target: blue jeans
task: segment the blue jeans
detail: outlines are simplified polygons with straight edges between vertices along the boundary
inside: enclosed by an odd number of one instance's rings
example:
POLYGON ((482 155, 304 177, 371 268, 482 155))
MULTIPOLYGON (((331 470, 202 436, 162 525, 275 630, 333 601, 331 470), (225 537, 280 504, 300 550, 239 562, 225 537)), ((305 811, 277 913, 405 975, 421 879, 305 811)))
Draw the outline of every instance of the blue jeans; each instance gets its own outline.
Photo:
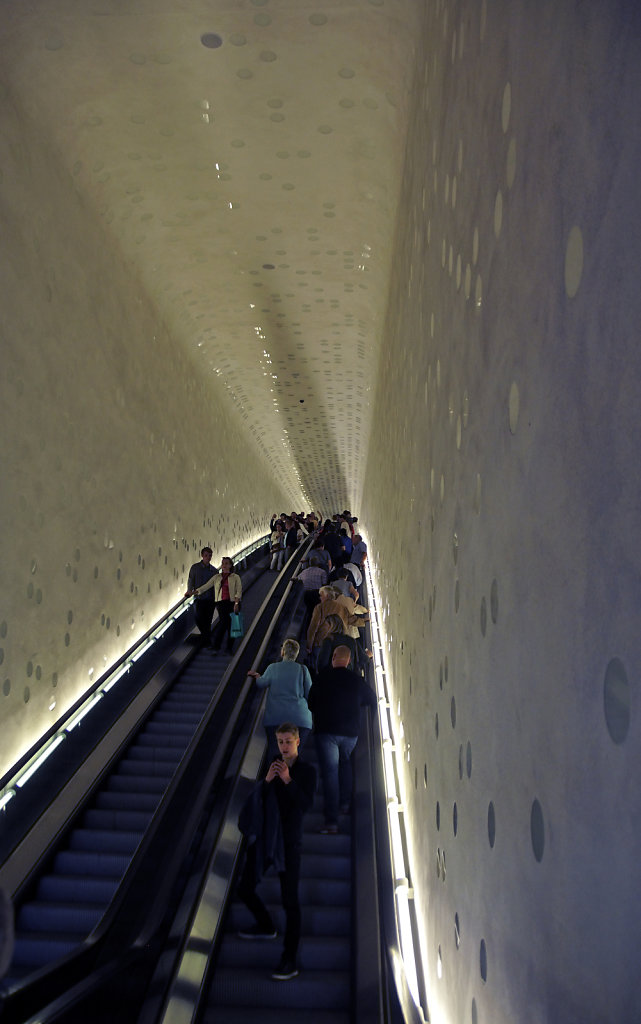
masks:
POLYGON ((326 825, 336 825, 338 820, 339 806, 349 805, 351 797, 352 783, 351 754, 357 742, 358 736, 345 736, 323 733, 315 733, 315 740, 324 796, 324 812, 326 825))

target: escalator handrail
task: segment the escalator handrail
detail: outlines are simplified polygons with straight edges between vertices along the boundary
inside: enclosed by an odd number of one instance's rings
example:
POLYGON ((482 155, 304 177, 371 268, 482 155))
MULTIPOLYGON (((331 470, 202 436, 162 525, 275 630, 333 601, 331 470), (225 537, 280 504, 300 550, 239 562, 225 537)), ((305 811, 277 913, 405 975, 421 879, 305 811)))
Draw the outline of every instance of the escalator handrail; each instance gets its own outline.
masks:
MULTIPOLYGON (((258 780, 267 745, 265 736, 259 733, 268 694, 264 691, 247 730, 247 737, 241 757, 241 765, 233 783, 222 817, 222 823, 202 876, 199 894, 195 902, 191 926, 184 938, 174 973, 158 1024, 185 1022, 195 1019, 203 994, 205 980, 210 967, 243 839, 237 824, 241 807, 251 788, 258 780), (191 954, 196 945, 198 950, 197 966, 191 954), (183 981, 189 977, 189 1000, 183 981)), ((268 632, 254 661, 252 668, 257 668, 261 665, 270 640, 273 627, 278 621, 292 585, 290 581, 268 632)))

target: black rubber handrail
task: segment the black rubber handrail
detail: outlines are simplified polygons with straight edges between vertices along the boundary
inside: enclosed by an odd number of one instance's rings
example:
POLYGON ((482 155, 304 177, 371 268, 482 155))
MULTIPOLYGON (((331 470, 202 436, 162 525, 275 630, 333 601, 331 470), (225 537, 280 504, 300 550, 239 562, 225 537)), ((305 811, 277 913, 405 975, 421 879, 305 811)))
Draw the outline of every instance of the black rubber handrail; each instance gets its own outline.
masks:
MULTIPOLYGON (((202 875, 200 889, 193 913, 192 925, 184 936, 176 968, 161 1015, 158 1019, 159 1024, 167 1024, 174 1016, 176 1003, 181 1006, 180 1014, 185 1018, 185 977, 189 977, 192 1005, 188 1012, 192 1019, 196 1017, 214 952, 242 843, 242 837, 237 826, 238 815, 244 801, 259 775, 267 744, 261 726, 267 695, 266 690, 254 710, 251 721, 247 724, 243 750, 240 755, 241 765, 236 775, 223 812, 223 820, 202 875), (194 977, 194 971, 189 962, 196 945, 201 952, 199 959, 199 983, 194 977), (215 891, 215 901, 211 895, 211 890, 215 891)), ((254 661, 252 668, 260 666, 289 594, 291 580, 254 661)), ((245 684, 246 696, 256 687, 252 679, 245 684)))

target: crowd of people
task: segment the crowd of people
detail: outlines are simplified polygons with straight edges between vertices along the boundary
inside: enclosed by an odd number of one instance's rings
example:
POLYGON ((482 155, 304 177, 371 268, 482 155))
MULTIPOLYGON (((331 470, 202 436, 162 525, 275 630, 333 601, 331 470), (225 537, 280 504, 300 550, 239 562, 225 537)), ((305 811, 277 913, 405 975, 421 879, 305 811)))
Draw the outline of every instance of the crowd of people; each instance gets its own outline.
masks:
POLYGON ((376 707, 376 693, 366 680, 370 653, 364 646, 360 635, 370 615, 361 598, 362 575, 368 548, 354 528, 355 521, 347 510, 322 523, 316 516, 274 516, 270 525, 271 569, 278 569, 308 534, 316 535, 294 578, 302 584, 305 618, 301 634, 305 650, 294 637, 283 642, 280 661, 269 665, 262 674, 249 672, 258 687, 267 689, 263 723, 267 737, 269 766, 264 778, 254 790, 238 825, 247 838, 246 860, 237 892, 254 917, 254 924, 238 933, 242 939, 273 940, 277 934, 273 920, 256 891, 262 874, 270 864, 279 874, 285 925, 282 959, 271 977, 287 981, 299 973, 297 957, 301 926, 301 913, 298 893, 304 813, 312 806, 316 784, 316 771, 304 758, 304 746, 313 734, 322 788, 324 820, 319 833, 330 836, 339 833, 339 818, 351 813, 352 778, 351 758, 360 730, 361 707, 376 707))
MULTIPOLYGON (((362 645, 360 633, 369 617, 361 598, 362 573, 368 550, 348 510, 322 522, 315 513, 274 516, 270 524, 271 569, 280 569, 305 538, 314 534, 313 545, 294 577, 302 584, 306 615, 302 635, 306 644, 301 660, 301 645, 293 637, 283 642, 280 661, 268 666, 262 674, 252 671, 257 687, 268 689, 264 717, 269 764, 264 780, 256 787, 238 825, 249 838, 238 893, 255 918, 255 924, 239 933, 243 939, 275 939, 277 934, 272 918, 255 890, 263 872, 270 864, 278 871, 286 923, 282 959, 271 977, 285 981, 298 975, 297 955, 301 928, 299 888, 303 817, 314 801, 317 770, 299 755, 313 731, 323 792, 324 823, 319 832, 326 835, 339 833, 339 815, 349 815, 352 789, 351 756, 358 739, 362 706, 376 707, 376 696, 366 679, 369 652, 362 645)), ((224 644, 231 655, 233 646, 231 620, 241 607, 242 584, 230 557, 222 558, 219 572, 212 564, 213 550, 208 545, 201 550, 201 560, 190 567, 186 596, 194 598, 194 615, 202 646, 215 655, 224 644), (217 626, 212 630, 213 613, 218 612, 217 626)), ((8 969, 14 942, 13 906, 7 893, 0 888, 0 978, 8 969)))

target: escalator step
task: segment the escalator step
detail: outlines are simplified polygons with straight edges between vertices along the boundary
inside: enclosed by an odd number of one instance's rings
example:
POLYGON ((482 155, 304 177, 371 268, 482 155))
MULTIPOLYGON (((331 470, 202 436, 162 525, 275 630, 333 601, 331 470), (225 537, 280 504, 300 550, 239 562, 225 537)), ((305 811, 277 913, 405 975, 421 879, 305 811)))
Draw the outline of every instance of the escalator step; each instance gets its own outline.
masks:
POLYGON ((122 775, 114 772, 107 780, 104 792, 131 793, 161 796, 167 788, 166 780, 156 775, 151 776, 130 772, 122 775))
POLYGON ((154 750, 166 751, 171 758, 176 750, 181 752, 185 750, 194 733, 194 729, 189 727, 187 732, 170 731, 169 729, 163 733, 145 733, 138 736, 136 740, 136 748, 144 751, 146 755, 150 749, 154 750))
MULTIPOLYGON (((299 887, 299 897, 302 905, 316 904, 330 906, 349 906, 351 899, 351 883, 349 879, 329 879, 325 877, 306 877, 302 872, 299 887)), ((277 904, 280 900, 280 881, 278 877, 272 875, 263 877, 260 884, 261 899, 267 903, 277 904)))
MULTIPOLYGON (((175 713, 172 711, 167 711, 160 709, 153 715, 153 722, 162 725, 166 723, 171 723, 175 721, 175 713)), ((197 713, 184 711, 181 715, 181 720, 185 723, 189 723, 196 726, 201 720, 201 715, 197 713)))
MULTIPOLYGON (((230 934, 226 934, 217 959, 217 967, 250 967, 270 971, 279 963, 282 947, 282 935, 271 941, 247 941, 230 934)), ((349 937, 323 937, 307 935, 302 938, 298 958, 301 970, 331 970, 342 971, 350 964, 351 946, 349 937)), ((248 924, 250 920, 248 916, 243 923, 248 924)))
MULTIPOLYGON (((287 982, 286 993, 282 985, 274 981, 269 974, 263 975, 247 969, 222 968, 215 973, 210 994, 211 1000, 219 1006, 231 1004, 236 1007, 256 1008, 257 1014, 261 1013, 263 1007, 279 1007, 282 1001, 286 1001, 287 1006, 304 1010, 311 1006, 328 1010, 348 1010, 350 1002, 350 973, 348 969, 340 972, 316 971, 302 971, 298 977, 287 982)), ((276 956, 275 965, 279 962, 276 956)))
POLYGON ((172 693, 211 693, 216 684, 215 674, 214 676, 215 665, 208 661, 193 667, 187 668, 173 688, 172 693))
POLYGON ((181 743, 180 749, 166 748, 161 744, 150 747, 142 745, 136 744, 130 747, 127 753, 127 758, 121 763, 119 767, 128 762, 133 763, 159 765, 166 769, 172 770, 179 762, 185 745, 181 743))
MULTIPOLYGON (((239 1007, 231 1006, 219 1007, 211 1006, 203 1013, 202 1024, 248 1024, 248 1009, 243 1006, 239 1007)), ((272 1008, 262 1007, 256 1013, 256 1021, 260 1024, 301 1024, 301 1010, 297 1008, 281 1007, 272 1008)), ((351 1024, 351 1016, 348 1011, 330 1010, 321 1010, 307 1006, 304 1011, 304 1018, 305 1024, 351 1024)))
POLYGON ((69 838, 69 849, 86 852, 121 854, 133 854, 141 839, 142 832, 114 832, 107 830, 75 828, 69 838))
POLYGON ((124 831, 140 833, 144 832, 148 826, 153 816, 151 813, 133 810, 121 810, 99 809, 88 809, 83 818, 83 825, 88 829, 124 831))
POLYGON ((118 775, 126 775, 163 778, 169 781, 174 773, 175 766, 164 762, 146 761, 131 759, 128 754, 128 757, 120 761, 118 767, 118 775))
POLYGON ((58 937, 47 939, 40 936, 28 935, 16 936, 11 971, 27 967, 33 969, 43 965, 54 959, 61 958, 74 950, 78 944, 77 940, 58 937))
POLYGON ((101 903, 105 905, 109 903, 117 890, 119 883, 119 879, 89 877, 62 875, 46 875, 39 880, 37 891, 37 899, 41 901, 65 902, 101 903))
MULTIPOLYGON (((302 934, 306 935, 343 937, 350 935, 351 921, 351 906, 328 907, 319 905, 302 905, 302 934)), ((228 921, 228 930, 234 933, 249 924, 251 919, 244 905, 239 903, 233 903, 230 909, 228 921)), ((284 913, 279 903, 266 904, 277 929, 282 933, 284 925, 284 913)))
POLYGON ((132 858, 122 854, 93 853, 77 850, 64 850, 57 853, 54 859, 54 870, 58 873, 65 875, 80 875, 85 874, 95 877, 103 877, 121 880, 132 858))
POLYGON ((184 736, 188 738, 193 735, 194 729, 191 722, 184 723, 181 715, 181 720, 161 721, 152 720, 146 724, 144 732, 139 735, 137 742, 143 739, 151 743, 152 738, 160 736, 178 739, 184 736))
POLYGON ((151 793, 122 792, 105 790, 98 793, 95 800, 95 808, 102 810, 118 810, 151 812, 153 814, 159 803, 160 794, 151 793))
POLYGON ((303 839, 303 855, 301 863, 301 877, 321 877, 339 879, 351 879, 351 863, 349 857, 330 857, 305 852, 305 844, 303 839))
POLYGON ((184 699, 180 697, 170 698, 168 695, 163 704, 163 709, 170 712, 174 717, 182 719, 183 714, 185 716, 184 721, 191 721, 195 717, 201 720, 210 701, 206 698, 200 699, 184 699))
POLYGON ((343 856, 350 860, 351 852, 351 839, 349 835, 340 833, 336 835, 321 835, 316 832, 306 831, 303 834, 303 841, 302 850, 304 857, 308 854, 320 854, 324 857, 343 856))
POLYGON ((79 940, 83 939, 95 926, 104 912, 104 906, 92 904, 82 905, 73 905, 33 901, 23 905, 18 912, 16 926, 18 932, 30 932, 35 933, 50 932, 57 936, 66 935, 75 937, 79 940))
POLYGON ((168 693, 163 702, 163 709, 166 710, 167 706, 173 706, 175 705, 184 706, 187 711, 191 707, 199 706, 203 707, 207 705, 211 698, 214 687, 207 684, 194 684, 186 686, 177 685, 168 693))

